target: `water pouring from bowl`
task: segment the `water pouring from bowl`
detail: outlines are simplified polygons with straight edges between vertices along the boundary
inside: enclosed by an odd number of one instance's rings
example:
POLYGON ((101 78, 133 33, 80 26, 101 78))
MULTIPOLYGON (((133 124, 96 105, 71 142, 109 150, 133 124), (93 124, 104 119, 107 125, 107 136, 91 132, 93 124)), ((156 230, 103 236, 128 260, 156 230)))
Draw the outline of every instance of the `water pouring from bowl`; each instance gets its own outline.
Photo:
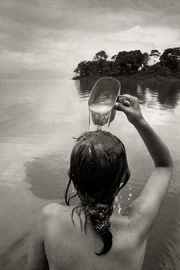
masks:
POLYGON ((98 80, 93 87, 88 101, 89 113, 89 119, 90 131, 102 130, 107 131, 108 131, 110 124, 114 119, 115 117, 116 111, 114 108, 116 101, 120 94, 121 86, 120 82, 117 80, 113 78, 109 77, 105 77, 98 80))

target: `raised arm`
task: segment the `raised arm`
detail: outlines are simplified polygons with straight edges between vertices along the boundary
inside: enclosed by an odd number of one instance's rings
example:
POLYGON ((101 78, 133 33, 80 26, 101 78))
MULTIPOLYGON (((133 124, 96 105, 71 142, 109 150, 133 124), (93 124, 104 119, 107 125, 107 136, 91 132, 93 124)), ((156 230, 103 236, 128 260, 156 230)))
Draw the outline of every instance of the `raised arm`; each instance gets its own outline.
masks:
POLYGON ((115 105, 116 109, 124 112, 130 122, 134 125, 145 144, 153 160, 155 167, 148 181, 145 186, 140 195, 131 205, 128 210, 128 216, 135 220, 136 223, 144 237, 147 236, 151 228, 154 223, 163 201, 165 197, 169 187, 172 175, 173 163, 171 156, 167 147, 161 139, 150 126, 144 118, 141 112, 138 100, 137 98, 129 95, 124 95, 122 100, 121 98, 115 105))

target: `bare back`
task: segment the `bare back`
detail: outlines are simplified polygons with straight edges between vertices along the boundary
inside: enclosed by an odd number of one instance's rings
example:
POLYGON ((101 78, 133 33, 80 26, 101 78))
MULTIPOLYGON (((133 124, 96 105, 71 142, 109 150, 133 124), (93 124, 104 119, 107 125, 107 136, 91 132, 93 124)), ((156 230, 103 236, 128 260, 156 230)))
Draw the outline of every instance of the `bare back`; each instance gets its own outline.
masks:
MULTIPOLYGON (((111 216, 111 230, 113 237, 113 243, 112 247, 108 253, 104 255, 97 256, 94 252, 99 252, 102 248, 103 242, 101 238, 94 230, 89 221, 87 224, 87 232, 81 231, 80 220, 76 213, 74 215, 75 227, 73 224, 71 218, 71 212, 74 207, 67 207, 56 204, 52 204, 45 207, 43 211, 43 223, 45 224, 43 230, 43 239, 45 248, 45 252, 49 265, 49 269, 52 270, 74 269, 83 270, 101 270, 111 269, 113 270, 120 269, 122 270, 141 269, 144 257, 146 245, 146 240, 140 239, 136 227, 130 219, 126 216, 114 215, 111 216)), ((84 225, 84 217, 82 213, 82 219, 84 225)))
MULTIPOLYGON (((42 270, 47 269, 48 264, 50 270, 62 270, 66 269, 85 270, 140 270, 143 262, 146 246, 148 236, 157 217, 168 190, 171 180, 173 169, 173 160, 166 145, 145 120, 141 112, 137 98, 129 95, 125 95, 127 101, 124 105, 120 102, 116 105, 116 109, 124 112, 130 122, 134 125, 145 144, 149 153, 151 156, 155 166, 150 177, 138 198, 131 204, 123 215, 118 215, 112 214, 111 219, 111 232, 113 236, 113 243, 111 249, 104 255, 97 256, 95 253, 101 252, 103 242, 101 238, 92 227, 90 221, 87 225, 87 232, 81 229, 79 217, 74 214, 75 228, 72 222, 71 217, 72 207, 67 207, 56 204, 52 204, 47 206, 42 210, 34 238, 31 245, 28 261, 28 270, 42 270)), ((124 183, 126 176, 126 169, 120 182, 124 183)))

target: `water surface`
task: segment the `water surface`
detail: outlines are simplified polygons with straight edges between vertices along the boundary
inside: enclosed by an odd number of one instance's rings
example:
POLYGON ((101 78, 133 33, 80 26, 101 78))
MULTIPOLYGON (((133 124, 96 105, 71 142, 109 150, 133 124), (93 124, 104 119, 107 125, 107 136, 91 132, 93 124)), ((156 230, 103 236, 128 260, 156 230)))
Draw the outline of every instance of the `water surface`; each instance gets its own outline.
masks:
MULTIPOLYGON (((88 110, 87 103, 90 91, 96 80, 84 80, 78 81, 54 79, 40 80, 20 79, 7 79, 1 81, 1 119, 0 123, 1 137, 1 168, 0 191, 0 225, 1 231, 0 252, 1 256, 0 269, 7 270, 24 270, 26 264, 31 230, 43 206, 54 201, 64 203, 64 193, 68 179, 66 171, 69 163, 69 157, 74 141, 73 137, 77 137, 83 132, 88 130, 88 110)), ((168 145, 174 159, 175 167, 172 183, 158 218, 150 235, 143 270, 168 269, 180 269, 180 157, 180 81, 138 81, 122 80, 122 93, 129 93, 138 97, 140 101, 143 114, 147 120, 168 145)), ((123 112, 118 112, 110 127, 110 131, 119 137, 125 143, 131 175, 129 183, 119 195, 115 203, 118 210, 125 208, 128 204, 138 196, 150 175, 153 165, 150 157, 142 141, 134 128, 127 120, 123 112)), ((73 188, 69 189, 73 195, 73 188)))

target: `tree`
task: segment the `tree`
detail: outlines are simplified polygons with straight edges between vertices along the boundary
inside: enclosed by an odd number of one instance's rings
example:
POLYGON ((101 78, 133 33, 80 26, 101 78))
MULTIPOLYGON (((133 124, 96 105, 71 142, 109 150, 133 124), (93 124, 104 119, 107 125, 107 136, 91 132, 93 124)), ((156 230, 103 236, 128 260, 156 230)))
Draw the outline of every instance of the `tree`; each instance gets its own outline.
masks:
POLYGON ((85 77, 87 74, 87 66, 86 65, 87 61, 83 60, 85 61, 81 61, 78 65, 77 67, 74 71, 76 74, 77 75, 81 77, 85 77))
POLYGON ((117 57, 117 55, 113 55, 111 58, 112 61, 115 61, 117 57))
POLYGON ((144 59, 142 65, 143 68, 147 68, 148 67, 149 55, 149 54, 145 52, 144 54, 143 52, 144 59))
POLYGON ((156 50, 151 50, 150 57, 154 57, 154 63, 155 63, 157 58, 160 57, 161 53, 159 51, 155 49, 156 50))
POLYGON ((166 49, 163 53, 160 58, 160 62, 162 66, 165 66, 169 68, 174 72, 178 71, 180 67, 180 47, 175 47, 177 48, 172 48, 166 49))
POLYGON ((144 56, 141 52, 140 50, 134 50, 136 51, 132 51, 126 52, 127 51, 119 52, 116 58, 115 64, 117 67, 119 71, 119 74, 124 74, 129 75, 137 72, 138 70, 142 65, 144 60, 144 56))
POLYGON ((105 51, 98 51, 100 52, 96 53, 93 59, 93 60, 98 61, 103 60, 107 61, 106 60, 108 56, 105 51))

